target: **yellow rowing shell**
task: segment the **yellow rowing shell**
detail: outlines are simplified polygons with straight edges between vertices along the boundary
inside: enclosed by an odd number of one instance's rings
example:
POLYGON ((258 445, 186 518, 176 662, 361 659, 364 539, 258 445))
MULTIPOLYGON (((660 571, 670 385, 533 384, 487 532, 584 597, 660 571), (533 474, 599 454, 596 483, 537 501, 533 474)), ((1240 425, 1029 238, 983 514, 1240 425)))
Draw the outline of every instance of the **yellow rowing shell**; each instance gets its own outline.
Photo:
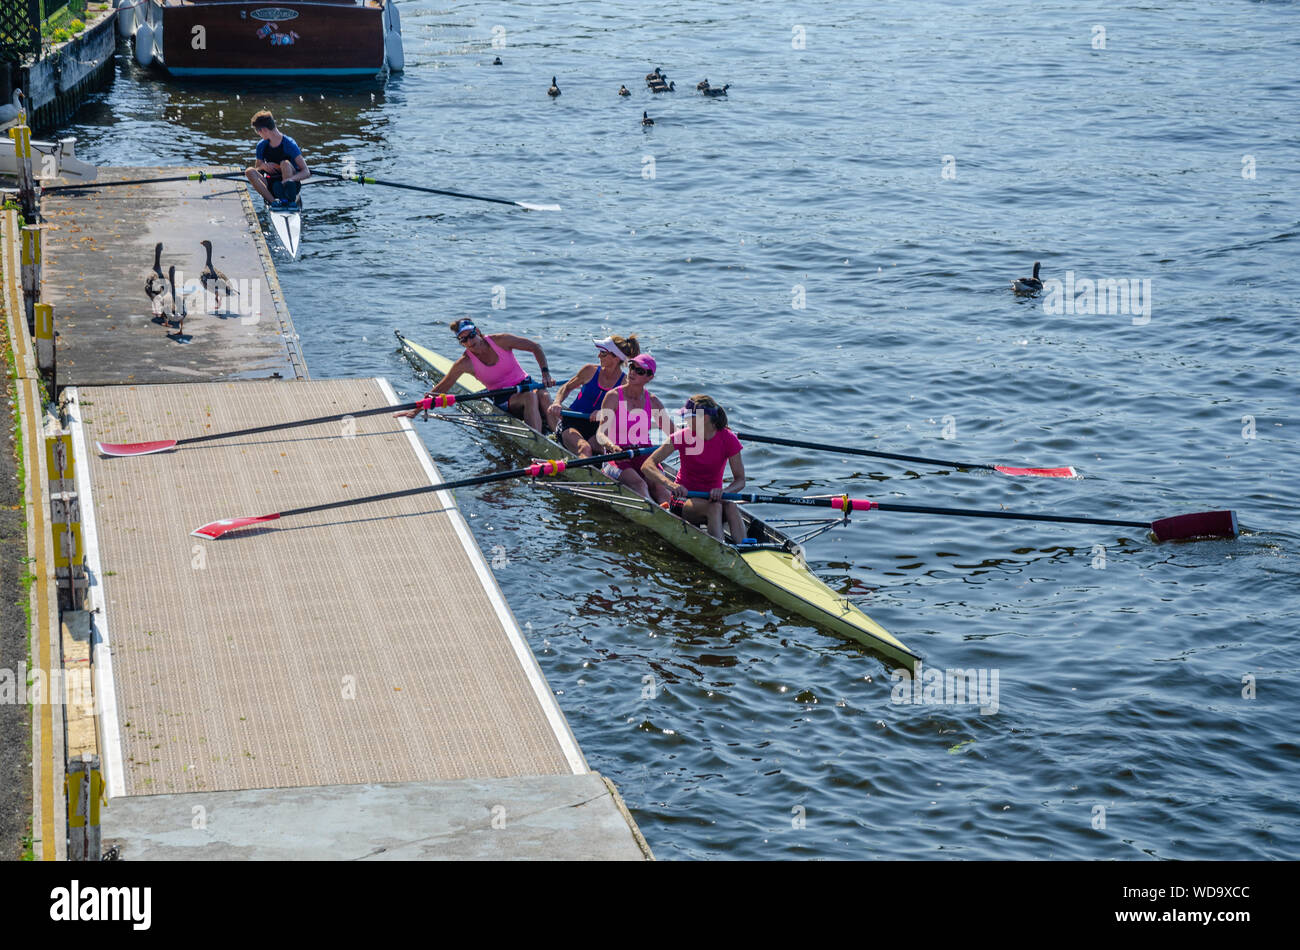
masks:
MULTIPOLYGON (((896 664, 912 670, 920 658, 846 598, 832 590, 808 568, 792 539, 741 508, 751 534, 761 533, 765 544, 757 550, 747 550, 718 542, 706 532, 629 491, 598 472, 587 469, 576 469, 563 473, 566 479, 584 484, 575 493, 609 502, 611 507, 626 518, 653 531, 671 545, 739 585, 829 630, 860 643, 896 664)), ((508 431, 497 431, 534 458, 558 459, 574 457, 565 448, 484 400, 458 404, 459 409, 482 417, 485 422, 508 423, 508 431)), ((453 361, 398 334, 403 353, 418 368, 428 372, 436 380, 446 375, 453 361)), ((462 375, 455 388, 463 392, 481 391, 483 387, 472 376, 462 375)))

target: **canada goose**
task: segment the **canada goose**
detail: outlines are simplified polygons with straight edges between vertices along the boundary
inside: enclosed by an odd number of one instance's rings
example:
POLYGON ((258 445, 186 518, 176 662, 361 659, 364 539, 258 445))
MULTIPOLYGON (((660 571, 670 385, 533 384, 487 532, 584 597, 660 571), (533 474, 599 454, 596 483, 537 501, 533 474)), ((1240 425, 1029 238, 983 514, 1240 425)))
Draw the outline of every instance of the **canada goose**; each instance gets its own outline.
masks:
POLYGON ((155 257, 153 269, 146 274, 145 292, 151 303, 165 291, 166 285, 160 262, 163 245, 160 241, 155 247, 155 257))
POLYGON ((666 78, 662 73, 660 68, 656 67, 653 72, 647 74, 645 78, 648 83, 666 82, 666 78))
POLYGON ((729 84, 719 87, 708 86, 701 90, 704 96, 714 97, 726 96, 729 84))
POLYGON ((627 97, 631 95, 630 91, 629 91, 625 85, 621 85, 619 90, 618 95, 622 97, 627 97))
POLYGON ((652 126, 655 124, 653 119, 651 119, 646 111, 643 112, 642 126, 652 126))
POLYGON ((1040 266, 1040 262, 1035 262, 1033 268, 1033 276, 1028 278, 1020 278, 1011 282, 1015 292, 1021 294, 1033 294, 1042 290, 1043 286, 1042 282, 1039 278, 1040 266))
POLYGON ((561 92, 556 83, 556 77, 553 77, 552 83, 547 92, 550 97, 554 98, 560 96, 561 92))
POLYGON ((656 93, 671 92, 675 92, 675 81, 667 84, 668 85, 661 84, 657 84, 650 87, 652 92, 656 93))
POLYGON ((697 84, 697 90, 702 91, 709 88, 709 82, 707 77, 697 84))
POLYGON ((168 277, 162 291, 152 301, 152 309, 155 314, 155 321, 165 326, 169 325, 171 313, 175 310, 177 293, 174 280, 175 276, 175 266, 170 266, 168 272, 168 277))
POLYGON ((221 294, 224 289, 227 297, 237 295, 238 291, 228 277, 221 271, 214 267, 212 259, 213 250, 211 241, 205 239, 200 242, 206 252, 206 265, 200 276, 200 282, 205 292, 209 289, 209 284, 213 285, 214 302, 217 309, 221 310, 221 294))

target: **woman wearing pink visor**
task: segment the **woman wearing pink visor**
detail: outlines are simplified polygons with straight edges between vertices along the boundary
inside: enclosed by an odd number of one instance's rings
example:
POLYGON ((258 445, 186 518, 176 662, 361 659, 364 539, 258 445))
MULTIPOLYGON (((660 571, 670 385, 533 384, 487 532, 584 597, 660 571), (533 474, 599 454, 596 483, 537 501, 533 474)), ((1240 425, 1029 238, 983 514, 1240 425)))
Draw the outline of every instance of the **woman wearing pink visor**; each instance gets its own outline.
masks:
MULTIPOLYGON (((656 369, 655 360, 649 354, 641 353, 628 362, 627 382, 608 392, 601 403, 601 421, 595 438, 603 452, 616 453, 627 449, 652 446, 651 431, 657 426, 671 437, 673 426, 659 399, 646 390, 646 386, 653 377, 656 369)), ((645 455, 638 455, 632 459, 606 463, 601 471, 644 497, 653 498, 658 504, 666 501, 671 497, 665 486, 657 481, 648 483, 642 472, 645 455)))
POLYGON ((723 492, 739 492, 745 485, 741 443, 729 428, 725 411, 708 395, 695 395, 685 403, 686 423, 649 457, 642 471, 650 483, 670 492, 674 497, 669 509, 693 524, 707 523, 709 533, 718 541, 724 541, 722 526, 725 518, 733 543, 741 543, 745 536, 743 521, 736 503, 720 500, 723 492), (676 480, 671 482, 658 466, 675 452, 679 453, 680 465, 676 480), (710 499, 681 498, 689 491, 710 492, 710 499), (729 466, 732 478, 730 484, 723 488, 724 469, 729 466))

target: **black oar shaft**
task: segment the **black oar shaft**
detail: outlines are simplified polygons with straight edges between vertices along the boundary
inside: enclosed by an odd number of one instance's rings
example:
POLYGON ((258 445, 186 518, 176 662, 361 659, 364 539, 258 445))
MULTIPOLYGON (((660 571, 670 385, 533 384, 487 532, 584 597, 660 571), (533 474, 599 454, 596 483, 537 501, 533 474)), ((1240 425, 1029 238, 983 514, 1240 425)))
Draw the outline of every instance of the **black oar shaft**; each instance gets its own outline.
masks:
POLYGON ((901 504, 897 503, 876 503, 880 510, 960 516, 1065 523, 1108 525, 1151 529, 1151 523, 1120 520, 997 511, 948 508, 901 504))
MULTIPOLYGON (((280 512, 281 517, 303 514, 394 499, 409 496, 471 486, 534 474, 534 464, 526 467, 410 489, 405 489, 342 501, 304 507, 280 512)), ((597 465, 612 461, 627 459, 650 452, 652 448, 638 448, 604 455, 564 460, 566 468, 597 465)))
MULTIPOLYGON (((883 511, 892 511, 941 515, 1066 523, 1091 524, 1132 527, 1151 529, 1151 523, 1134 521, 1000 511, 924 506, 899 503, 873 503, 872 506, 883 511)), ((813 497, 791 496, 751 493, 725 493, 724 499, 760 504, 780 504, 838 508, 839 496, 813 497)), ((690 492, 692 497, 707 497, 707 493, 690 492)))
POLYGON ((209 179, 231 179, 244 177, 242 173, 194 173, 180 176, 144 179, 108 181, 45 187, 41 190, 45 193, 68 190, 83 190, 132 185, 152 184, 185 181, 201 181, 209 179))
MULTIPOLYGON (((232 438, 281 430, 327 423, 347 419, 422 408, 422 402, 413 402, 405 404, 385 406, 290 422, 273 424, 245 429, 211 434, 178 440, 178 446, 214 440, 232 438)), ((522 383, 515 386, 457 396, 456 401, 461 402, 473 399, 495 398, 529 390, 539 388, 539 384, 526 384, 522 383)))
POLYGON ((324 172, 314 171, 313 175, 321 177, 354 182, 362 184, 370 184, 440 195, 497 203, 514 206, 519 204, 515 201, 491 197, 469 194, 398 182, 380 180, 360 175, 340 175, 324 172))
POLYGON ((858 448, 833 445, 767 436, 754 433, 734 432, 737 438, 747 441, 818 450, 832 451, 849 454, 922 464, 929 464, 955 468, 995 470, 995 466, 983 463, 961 462, 868 450, 858 448))

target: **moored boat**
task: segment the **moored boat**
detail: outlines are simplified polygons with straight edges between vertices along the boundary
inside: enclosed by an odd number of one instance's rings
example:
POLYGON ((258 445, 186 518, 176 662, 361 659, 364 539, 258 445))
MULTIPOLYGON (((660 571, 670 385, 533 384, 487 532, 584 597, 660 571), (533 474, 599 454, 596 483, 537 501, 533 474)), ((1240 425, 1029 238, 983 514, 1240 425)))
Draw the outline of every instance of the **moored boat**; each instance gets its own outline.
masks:
MULTIPOLYGON (((564 482, 539 482, 547 487, 605 503, 622 516, 651 531, 717 573, 824 628, 861 643, 897 666, 913 669, 919 657, 846 598, 832 590, 808 568, 799 544, 843 522, 843 518, 802 519, 788 522, 764 521, 741 508, 749 543, 737 546, 721 543, 702 530, 590 469, 573 469, 563 473, 564 482), (796 526, 804 532, 797 537, 787 534, 783 528, 796 526)), ((535 459, 566 459, 574 457, 561 446, 486 400, 456 403, 464 421, 513 442, 514 446, 535 459)), ((439 380, 449 369, 453 361, 398 334, 403 354, 417 367, 439 380)), ((454 388, 466 393, 482 389, 476 379, 465 374, 454 388)))
POLYGON ((266 4, 244 0, 143 0, 122 22, 122 29, 134 36, 136 62, 145 67, 155 63, 174 76, 372 76, 386 69, 404 69, 400 21, 394 0, 285 0, 266 4))

